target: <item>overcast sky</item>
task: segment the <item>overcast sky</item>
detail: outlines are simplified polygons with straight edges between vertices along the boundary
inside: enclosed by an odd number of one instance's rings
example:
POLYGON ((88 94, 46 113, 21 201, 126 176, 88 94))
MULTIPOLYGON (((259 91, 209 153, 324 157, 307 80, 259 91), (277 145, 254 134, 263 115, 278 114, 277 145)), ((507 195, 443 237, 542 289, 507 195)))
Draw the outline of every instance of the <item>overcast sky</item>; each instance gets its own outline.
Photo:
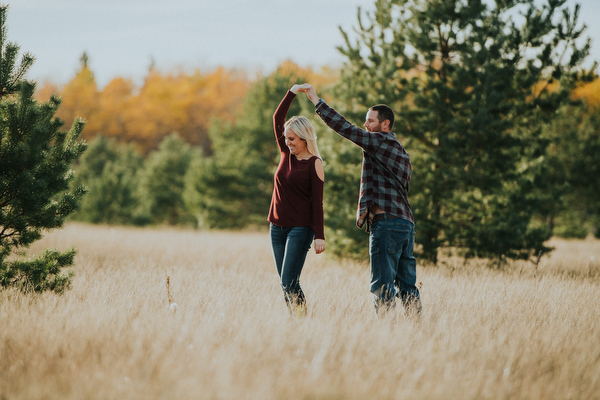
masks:
MULTIPOLYGON (((49 80, 61 84, 72 78, 79 68, 81 55, 86 52, 89 58, 88 63, 101 87, 117 76, 128 77, 140 83, 152 61, 160 70, 169 71, 178 68, 207 70, 217 66, 242 67, 250 72, 257 71, 269 72, 284 60, 290 59, 302 66, 340 65, 343 59, 335 47, 344 44, 338 26, 350 30, 357 25, 357 9, 360 5, 364 11, 373 9, 374 0, 10 0, 7 24, 9 41, 19 43, 22 52, 31 52, 37 59, 28 76, 35 81, 49 80)), ((590 59, 600 60, 600 0, 567 0, 571 7, 577 2, 583 7, 580 20, 588 26, 587 35, 592 38, 592 53, 590 59)))

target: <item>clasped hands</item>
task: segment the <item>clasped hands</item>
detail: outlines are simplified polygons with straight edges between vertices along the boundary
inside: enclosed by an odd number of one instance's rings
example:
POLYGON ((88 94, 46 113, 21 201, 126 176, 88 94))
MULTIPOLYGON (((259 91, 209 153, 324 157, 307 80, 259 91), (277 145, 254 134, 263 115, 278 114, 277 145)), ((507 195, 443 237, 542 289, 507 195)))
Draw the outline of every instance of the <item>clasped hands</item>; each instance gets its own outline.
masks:
POLYGON ((298 85, 298 84, 293 85, 293 87, 289 90, 297 95, 298 92, 302 92, 306 93, 309 99, 315 106, 319 102, 319 98, 314 88, 311 84, 306 83, 298 85))

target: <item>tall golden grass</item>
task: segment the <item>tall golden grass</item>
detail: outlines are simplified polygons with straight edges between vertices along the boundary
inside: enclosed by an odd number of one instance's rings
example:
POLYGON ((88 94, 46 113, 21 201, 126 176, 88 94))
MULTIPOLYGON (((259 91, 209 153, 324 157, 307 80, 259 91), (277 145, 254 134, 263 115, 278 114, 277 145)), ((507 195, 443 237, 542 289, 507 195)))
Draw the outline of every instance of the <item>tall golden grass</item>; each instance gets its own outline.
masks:
POLYGON ((502 270, 489 269, 481 264, 447 260, 444 266, 419 268, 424 312, 419 320, 404 317, 402 313, 378 321, 368 291, 368 264, 335 261, 310 253, 302 277, 310 313, 303 319, 292 319, 283 301, 266 233, 197 232, 184 230, 117 228, 71 224, 36 243, 32 253, 49 247, 78 248, 73 289, 61 296, 49 293, 31 297, 12 290, 0 290, 0 399, 501 399, 600 399, 600 241, 553 241, 556 251, 538 265, 515 263, 502 270))

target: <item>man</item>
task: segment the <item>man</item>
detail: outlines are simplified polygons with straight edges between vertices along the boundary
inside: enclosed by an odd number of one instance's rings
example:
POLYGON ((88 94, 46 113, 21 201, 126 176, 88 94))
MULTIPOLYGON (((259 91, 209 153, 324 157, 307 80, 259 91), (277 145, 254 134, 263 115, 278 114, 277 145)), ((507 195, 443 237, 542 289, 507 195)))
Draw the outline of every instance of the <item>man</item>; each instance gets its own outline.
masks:
POLYGON ((408 192, 412 169, 409 156, 392 131, 394 120, 394 112, 387 105, 375 105, 368 110, 363 130, 351 124, 341 115, 318 97, 313 86, 309 84, 300 85, 300 91, 305 92, 316 108, 316 112, 327 125, 337 133, 363 149, 363 159, 357 219, 357 226, 361 229, 364 225, 369 235, 369 248, 371 271, 370 291, 374 296, 374 304, 378 315, 394 307, 396 296, 400 298, 407 314, 420 313, 421 309, 420 293, 416 285, 416 260, 413 255, 414 241, 414 219, 408 199, 408 192))

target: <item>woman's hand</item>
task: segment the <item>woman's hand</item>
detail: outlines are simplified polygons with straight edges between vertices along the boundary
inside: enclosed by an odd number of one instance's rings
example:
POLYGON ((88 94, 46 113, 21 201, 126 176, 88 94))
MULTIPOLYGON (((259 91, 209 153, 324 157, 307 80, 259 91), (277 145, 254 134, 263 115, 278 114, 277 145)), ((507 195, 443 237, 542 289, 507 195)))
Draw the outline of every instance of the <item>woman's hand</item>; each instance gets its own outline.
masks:
POLYGON ((315 239, 314 241, 314 245, 316 254, 319 254, 325 251, 325 240, 321 239, 315 239))
POLYGON ((304 83, 306 84, 296 84, 289 90, 292 92, 295 94, 296 94, 299 92, 307 92, 311 86, 312 85, 308 84, 304 83))

